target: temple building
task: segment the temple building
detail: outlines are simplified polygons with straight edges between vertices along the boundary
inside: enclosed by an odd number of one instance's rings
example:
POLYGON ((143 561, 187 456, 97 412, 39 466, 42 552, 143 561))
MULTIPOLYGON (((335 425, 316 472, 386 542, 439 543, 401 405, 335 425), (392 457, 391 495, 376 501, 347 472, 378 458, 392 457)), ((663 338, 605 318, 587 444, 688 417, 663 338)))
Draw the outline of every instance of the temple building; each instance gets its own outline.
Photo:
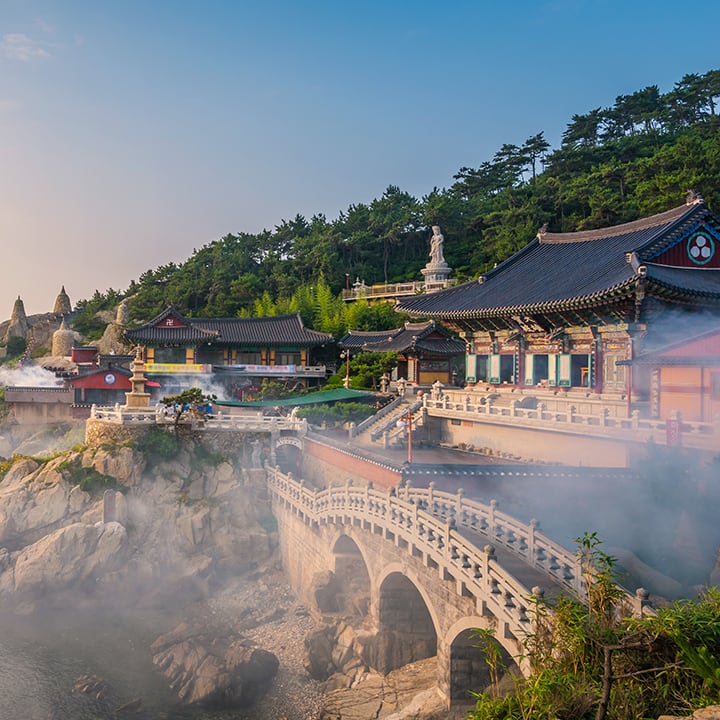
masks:
POLYGON ((312 354, 316 349, 333 343, 332 335, 305 328, 299 314, 257 318, 187 318, 171 306, 144 325, 125 332, 126 341, 143 347, 146 376, 160 382, 166 395, 188 387, 187 376, 192 374, 199 382, 201 375, 210 382, 222 384, 229 398, 243 400, 251 398, 259 389, 264 378, 282 380, 303 387, 313 386, 326 378, 325 365, 314 365, 312 354))
POLYGON ((632 361, 621 361, 620 365, 631 365, 635 370, 644 369, 649 377, 649 417, 667 420, 679 413, 685 421, 714 422, 720 418, 720 321, 717 329, 687 338, 641 354, 632 361))
POLYGON ((395 308, 414 317, 437 319, 458 332, 467 341, 466 382, 494 387, 543 388, 621 397, 636 395, 643 401, 649 397, 650 373, 626 363, 646 351, 691 332, 690 320, 704 323, 703 331, 720 324, 720 218, 712 213, 697 195, 691 193, 685 205, 650 217, 606 229, 556 234, 541 230, 527 246, 476 280, 432 294, 400 299, 395 308))
POLYGON ((413 384, 431 384, 438 381, 444 384, 454 384, 455 376, 455 361, 465 353, 465 342, 452 337, 446 329, 432 321, 418 323, 405 323, 403 327, 384 331, 360 331, 352 330, 341 339, 338 344, 351 355, 357 352, 396 352, 398 356, 398 365, 393 374, 393 381, 402 378, 413 384))

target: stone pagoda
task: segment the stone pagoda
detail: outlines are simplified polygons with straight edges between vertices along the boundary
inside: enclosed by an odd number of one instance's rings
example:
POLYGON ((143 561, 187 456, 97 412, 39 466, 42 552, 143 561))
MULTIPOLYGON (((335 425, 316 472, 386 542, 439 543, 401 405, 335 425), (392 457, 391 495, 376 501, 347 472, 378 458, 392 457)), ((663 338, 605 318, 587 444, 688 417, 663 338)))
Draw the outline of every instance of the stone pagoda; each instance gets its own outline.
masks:
POLYGON ((131 365, 132 375, 130 379, 132 390, 126 393, 126 401, 125 408, 130 409, 149 408, 150 404, 150 394, 145 392, 145 387, 146 379, 144 375, 144 363, 142 357, 142 350, 141 346, 136 346, 135 353, 135 357, 131 365))

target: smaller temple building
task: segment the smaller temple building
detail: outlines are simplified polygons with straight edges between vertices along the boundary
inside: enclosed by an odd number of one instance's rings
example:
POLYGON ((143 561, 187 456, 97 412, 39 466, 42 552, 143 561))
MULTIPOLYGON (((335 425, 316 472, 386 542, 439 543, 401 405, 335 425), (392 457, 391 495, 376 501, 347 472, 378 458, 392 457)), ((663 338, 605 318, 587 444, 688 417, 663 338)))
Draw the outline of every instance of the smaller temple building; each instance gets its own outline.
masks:
POLYGON ((418 323, 406 322, 403 327, 385 331, 358 331, 352 330, 339 341, 339 345, 351 355, 357 352, 396 352, 398 356, 398 364, 393 374, 393 380, 403 379, 414 384, 431 384, 438 381, 444 384, 455 384, 456 376, 456 361, 465 354, 465 342, 453 337, 446 329, 432 321, 418 323))
POLYGON ((187 318, 173 307, 169 307, 143 326, 125 332, 126 341, 143 347, 146 376, 160 382, 165 394, 173 394, 192 384, 198 384, 203 375, 207 383, 220 385, 226 397, 239 400, 252 399, 265 378, 285 381, 302 388, 319 384, 327 375, 325 364, 314 364, 313 352, 334 342, 332 335, 311 330, 305 327, 299 314, 293 314, 256 318, 187 318), (194 381, 188 382, 188 376, 194 376, 194 381))

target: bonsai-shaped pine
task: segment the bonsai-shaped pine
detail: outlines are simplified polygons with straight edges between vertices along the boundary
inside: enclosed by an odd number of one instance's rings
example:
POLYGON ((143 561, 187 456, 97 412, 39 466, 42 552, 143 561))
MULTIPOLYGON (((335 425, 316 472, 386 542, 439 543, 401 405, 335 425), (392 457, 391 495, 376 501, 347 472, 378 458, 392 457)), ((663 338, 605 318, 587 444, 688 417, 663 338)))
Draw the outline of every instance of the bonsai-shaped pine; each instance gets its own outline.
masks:
POLYGON ((174 425, 176 429, 184 416, 193 419, 204 419, 209 412, 209 408, 212 402, 217 399, 217 395, 204 393, 200 387, 193 387, 187 389, 176 395, 163 397, 160 402, 168 408, 174 415, 174 425))

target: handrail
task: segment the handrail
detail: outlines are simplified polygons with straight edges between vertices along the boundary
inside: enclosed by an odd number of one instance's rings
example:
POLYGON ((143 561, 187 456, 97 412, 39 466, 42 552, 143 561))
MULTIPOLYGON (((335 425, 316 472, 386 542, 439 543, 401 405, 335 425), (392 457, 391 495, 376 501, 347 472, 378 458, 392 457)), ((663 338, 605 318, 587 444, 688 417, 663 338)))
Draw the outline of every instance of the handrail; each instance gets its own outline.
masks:
MULTIPOLYGON (((510 403, 496 404, 492 397, 487 396, 476 400, 470 393, 462 394, 456 391, 443 391, 442 397, 434 399, 424 394, 423 399, 428 415, 438 417, 464 418, 517 425, 522 424, 532 427, 554 428, 565 431, 609 437, 621 436, 627 440, 629 431, 637 433, 643 440, 645 435, 650 435, 661 442, 667 433, 667 421, 642 418, 637 410, 633 410, 630 417, 617 417, 610 414, 605 407, 601 413, 582 413, 577 411, 577 404, 567 400, 565 408, 549 411, 544 402, 538 402, 536 407, 531 408, 519 407, 519 400, 513 398, 510 403)), ((720 428, 717 423, 687 421, 683 419, 679 422, 684 438, 710 441, 717 440, 720 446, 720 428)))
POLYGON ((409 411, 413 416, 413 420, 417 411, 423 407, 423 403, 422 400, 417 400, 408 403, 401 416, 393 414, 389 421, 379 428, 378 428, 371 432, 370 439, 374 442, 385 432, 392 429, 398 417, 405 416, 409 411))
POLYGON ((510 621, 519 636, 531 629, 528 608, 532 592, 497 563, 492 545, 488 544, 481 550, 465 538, 452 524, 432 515, 406 499, 397 496, 392 488, 388 493, 375 490, 372 486, 356 487, 350 485, 340 488, 332 486, 322 491, 312 490, 275 468, 267 467, 269 489, 272 496, 285 502, 310 523, 332 523, 340 516, 345 520, 348 516, 364 523, 371 523, 392 533, 423 552, 439 566, 463 582, 489 605, 496 616, 510 621))
MULTIPOLYGON (((230 415, 220 412, 198 418, 188 415, 186 420, 181 417, 181 425, 191 424, 195 430, 210 431, 226 430, 272 432, 284 430, 293 430, 303 435, 307 433, 308 425, 306 419, 248 415, 230 415)), ((154 424, 167 426, 175 424, 175 414, 167 412, 163 406, 132 409, 117 405, 113 407, 100 407, 93 404, 90 415, 91 419, 122 425, 154 424)))
POLYGON ((404 398, 400 397, 396 397, 389 403, 384 406, 376 413, 363 420, 354 427, 354 436, 358 435, 395 410, 396 408, 404 403, 404 398))

